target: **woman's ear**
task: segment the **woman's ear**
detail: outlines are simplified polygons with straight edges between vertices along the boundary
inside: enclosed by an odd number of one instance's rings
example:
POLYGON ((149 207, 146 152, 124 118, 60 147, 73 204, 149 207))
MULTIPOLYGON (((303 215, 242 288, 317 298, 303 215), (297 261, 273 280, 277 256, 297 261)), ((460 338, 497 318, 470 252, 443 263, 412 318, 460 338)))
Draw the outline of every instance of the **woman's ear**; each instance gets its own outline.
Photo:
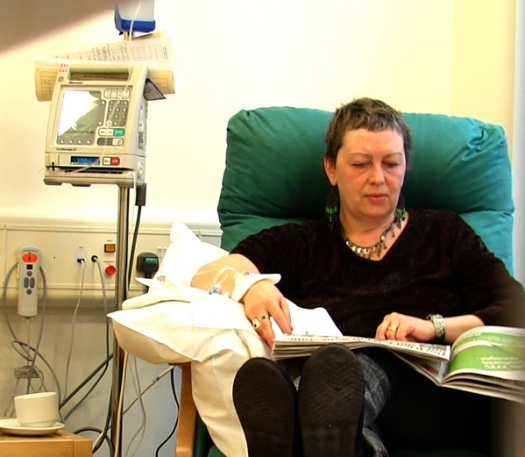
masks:
POLYGON ((331 158, 324 156, 324 166, 326 174, 332 186, 336 186, 337 185, 337 181, 335 171, 335 165, 331 158))

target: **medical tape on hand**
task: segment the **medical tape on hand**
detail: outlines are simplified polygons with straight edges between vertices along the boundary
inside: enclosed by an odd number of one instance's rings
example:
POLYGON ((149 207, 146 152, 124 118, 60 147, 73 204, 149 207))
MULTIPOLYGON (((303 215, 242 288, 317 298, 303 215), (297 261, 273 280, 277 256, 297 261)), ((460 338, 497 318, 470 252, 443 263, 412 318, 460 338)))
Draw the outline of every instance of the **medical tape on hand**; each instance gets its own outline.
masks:
POLYGON ((238 302, 243 298, 246 293, 252 286, 258 282, 265 280, 270 282, 275 285, 279 282, 281 278, 281 274, 261 274, 251 273, 247 271, 243 271, 235 276, 234 283, 234 288, 231 295, 231 299, 238 302))

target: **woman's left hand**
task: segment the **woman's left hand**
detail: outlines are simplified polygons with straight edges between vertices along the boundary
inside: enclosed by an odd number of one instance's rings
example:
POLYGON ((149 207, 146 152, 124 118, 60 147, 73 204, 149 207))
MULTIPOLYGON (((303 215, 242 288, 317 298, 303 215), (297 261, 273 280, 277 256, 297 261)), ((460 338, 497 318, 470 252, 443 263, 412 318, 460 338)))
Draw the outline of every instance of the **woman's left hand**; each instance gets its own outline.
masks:
POLYGON ((376 329, 376 338, 384 340, 410 341, 427 342, 433 341, 436 336, 436 332, 434 324, 428 320, 393 312, 385 316, 382 322, 376 329))

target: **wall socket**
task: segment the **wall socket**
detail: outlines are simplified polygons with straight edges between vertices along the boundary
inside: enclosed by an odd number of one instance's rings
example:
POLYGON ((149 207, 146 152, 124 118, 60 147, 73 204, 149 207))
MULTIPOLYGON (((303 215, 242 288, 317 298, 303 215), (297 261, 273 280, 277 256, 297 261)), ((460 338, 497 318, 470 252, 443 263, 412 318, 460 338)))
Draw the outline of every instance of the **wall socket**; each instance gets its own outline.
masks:
POLYGON ((75 257, 77 262, 79 263, 84 262, 85 265, 86 261, 86 251, 84 248, 80 247, 76 249, 75 257))
POLYGON ((34 367, 31 371, 31 365, 27 365, 22 367, 18 367, 14 369, 14 375, 16 379, 29 379, 29 375, 31 374, 31 378, 34 379, 40 378, 40 374, 34 367))

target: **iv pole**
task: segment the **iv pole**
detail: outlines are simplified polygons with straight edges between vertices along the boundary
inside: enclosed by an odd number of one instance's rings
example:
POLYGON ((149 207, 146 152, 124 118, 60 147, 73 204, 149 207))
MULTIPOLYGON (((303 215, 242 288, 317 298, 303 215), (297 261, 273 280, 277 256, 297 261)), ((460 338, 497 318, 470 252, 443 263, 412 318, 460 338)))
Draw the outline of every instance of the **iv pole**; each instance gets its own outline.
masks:
MULTIPOLYGON (((119 185, 118 212, 116 246, 117 251, 116 256, 116 265, 117 275, 115 279, 115 310, 122 310, 122 303, 127 299, 128 287, 127 280, 128 258, 129 202, 129 186, 119 185)), ((122 422, 123 418, 119 406, 122 393, 122 383, 124 366, 123 362, 124 356, 124 352, 120 347, 115 334, 113 340, 113 362, 111 394, 111 441, 114 447, 114 457, 120 457, 122 445, 122 422)), ((139 0, 138 7, 131 22, 129 30, 123 30, 124 40, 130 40, 134 37, 133 24, 143 0, 139 0)), ((120 19, 120 13, 118 5, 115 11, 120 19)))
MULTIPOLYGON (((128 291, 128 243, 129 221, 130 187, 133 187, 131 181, 115 182, 110 179, 100 179, 93 183, 88 176, 84 175, 85 180, 80 179, 73 181, 64 180, 54 177, 43 179, 48 184, 61 184, 66 181, 74 185, 88 186, 94 183, 118 185, 118 212, 116 242, 116 258, 115 263, 116 267, 114 311, 122 310, 122 303, 127 299, 128 291)), ((120 457, 122 445, 122 416, 120 407, 122 391, 122 383, 124 372, 124 354, 114 334, 113 339, 113 355, 112 378, 110 401, 111 435, 111 442, 114 447, 114 457, 120 457)), ((123 33, 125 41, 133 38, 135 20, 141 17, 137 14, 143 5, 146 10, 146 16, 153 11, 154 0, 135 0, 137 4, 128 29, 120 29, 123 33)), ((140 31, 152 31, 155 27, 155 21, 147 17, 142 26, 148 28, 140 31)), ((118 6, 116 10, 116 20, 121 25, 125 25, 118 6)))
MULTIPOLYGON (((117 223, 117 236, 116 240, 117 248, 116 265, 117 275, 115 279, 115 309, 118 310, 122 309, 122 303, 127 297, 127 265, 128 243, 129 211, 129 188, 119 184, 118 218, 117 223)), ((113 343, 113 361, 111 399, 111 441, 115 447, 115 452, 114 457, 121 457, 120 446, 116 447, 116 443, 122 444, 122 434, 121 413, 119 407, 121 392, 123 373, 123 351, 120 347, 114 334, 113 343)))

